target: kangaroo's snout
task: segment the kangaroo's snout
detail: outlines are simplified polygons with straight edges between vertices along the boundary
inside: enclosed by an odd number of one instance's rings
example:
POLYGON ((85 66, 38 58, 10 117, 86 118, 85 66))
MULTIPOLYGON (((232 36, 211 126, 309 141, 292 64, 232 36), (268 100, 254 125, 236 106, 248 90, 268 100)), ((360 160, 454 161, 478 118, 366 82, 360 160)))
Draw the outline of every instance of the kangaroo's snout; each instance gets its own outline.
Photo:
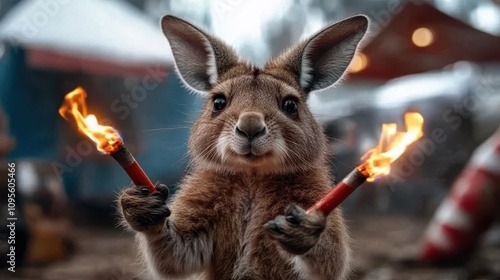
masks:
POLYGON ((267 129, 264 121, 264 117, 261 113, 253 112, 245 112, 240 115, 235 129, 235 134, 240 137, 246 138, 250 141, 259 138, 263 136, 267 133, 267 129))

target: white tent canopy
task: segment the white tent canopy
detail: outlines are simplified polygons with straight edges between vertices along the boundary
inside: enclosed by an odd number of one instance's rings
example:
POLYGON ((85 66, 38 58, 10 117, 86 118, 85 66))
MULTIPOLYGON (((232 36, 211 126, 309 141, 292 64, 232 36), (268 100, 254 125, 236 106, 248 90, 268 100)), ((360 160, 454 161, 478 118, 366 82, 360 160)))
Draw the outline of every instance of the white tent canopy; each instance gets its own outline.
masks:
POLYGON ((137 9, 124 1, 106 0, 25 0, 13 8, 0 24, 0 40, 9 43, 27 48, 48 51, 60 55, 73 56, 123 65, 135 66, 140 65, 168 65, 173 61, 167 41, 161 31, 159 24, 137 9))

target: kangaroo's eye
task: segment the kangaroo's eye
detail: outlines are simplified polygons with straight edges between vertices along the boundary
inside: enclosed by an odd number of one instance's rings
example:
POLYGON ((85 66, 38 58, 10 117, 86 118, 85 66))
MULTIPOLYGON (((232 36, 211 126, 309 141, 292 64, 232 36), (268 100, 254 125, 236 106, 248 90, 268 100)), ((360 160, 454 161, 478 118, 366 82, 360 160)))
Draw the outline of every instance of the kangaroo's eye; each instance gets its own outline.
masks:
POLYGON ((298 107, 297 102, 295 99, 291 98, 285 98, 282 105, 282 111, 291 116, 296 116, 298 113, 298 107))
POLYGON ((220 94, 218 95, 216 95, 213 100, 213 112, 218 112, 222 110, 226 107, 226 99, 224 95, 220 94))

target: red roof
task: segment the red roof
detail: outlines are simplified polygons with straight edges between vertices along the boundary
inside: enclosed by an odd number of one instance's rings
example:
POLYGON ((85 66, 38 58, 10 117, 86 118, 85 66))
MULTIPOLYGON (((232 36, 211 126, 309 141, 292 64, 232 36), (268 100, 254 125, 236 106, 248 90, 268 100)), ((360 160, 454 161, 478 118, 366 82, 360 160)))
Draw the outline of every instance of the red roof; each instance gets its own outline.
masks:
POLYGON ((418 73, 440 68, 458 61, 487 62, 500 61, 500 37, 485 33, 474 28, 467 24, 444 13, 427 3, 414 3, 410 1, 398 14, 394 15, 385 28, 368 42, 361 51, 367 56, 368 64, 365 69, 359 72, 349 74, 353 78, 367 78, 390 79, 410 74, 418 73), (412 41, 413 32, 417 29, 424 27, 432 31, 434 40, 428 47, 417 47, 412 41))

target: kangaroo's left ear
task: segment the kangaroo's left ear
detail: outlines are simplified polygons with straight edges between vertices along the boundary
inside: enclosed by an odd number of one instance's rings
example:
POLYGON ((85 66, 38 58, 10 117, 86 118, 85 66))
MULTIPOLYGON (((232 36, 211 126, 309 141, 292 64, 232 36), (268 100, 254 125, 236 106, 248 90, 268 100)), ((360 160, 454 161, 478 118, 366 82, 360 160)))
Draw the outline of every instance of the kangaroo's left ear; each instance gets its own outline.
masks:
POLYGON ((274 72, 278 73, 286 71, 288 78, 291 75, 301 88, 307 93, 312 91, 324 89, 332 85, 341 78, 351 61, 355 53, 359 43, 367 31, 368 25, 368 18, 362 15, 358 15, 333 24, 325 28, 302 43, 298 44, 266 64, 265 69, 274 72))
POLYGON ((161 21, 161 27, 170 44, 178 72, 184 83, 190 88, 196 92, 206 95, 220 79, 220 77, 230 69, 239 63, 239 59, 232 48, 228 46, 218 39, 208 34, 199 28, 179 18, 169 15, 165 15, 161 21))

